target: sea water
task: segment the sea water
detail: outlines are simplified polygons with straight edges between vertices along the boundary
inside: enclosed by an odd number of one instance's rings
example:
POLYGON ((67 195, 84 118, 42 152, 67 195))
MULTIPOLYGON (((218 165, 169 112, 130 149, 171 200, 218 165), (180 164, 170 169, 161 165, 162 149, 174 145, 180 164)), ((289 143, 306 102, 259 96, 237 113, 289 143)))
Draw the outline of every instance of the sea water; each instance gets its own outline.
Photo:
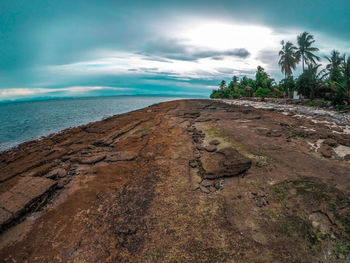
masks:
POLYGON ((77 126, 102 119, 111 116, 142 108, 156 103, 178 99, 173 97, 159 97, 137 96, 122 96, 120 97, 80 98, 68 99, 60 99, 40 101, 13 102, 7 103, 0 103, 0 151, 6 150, 19 144, 28 141, 60 131, 64 129, 77 126))

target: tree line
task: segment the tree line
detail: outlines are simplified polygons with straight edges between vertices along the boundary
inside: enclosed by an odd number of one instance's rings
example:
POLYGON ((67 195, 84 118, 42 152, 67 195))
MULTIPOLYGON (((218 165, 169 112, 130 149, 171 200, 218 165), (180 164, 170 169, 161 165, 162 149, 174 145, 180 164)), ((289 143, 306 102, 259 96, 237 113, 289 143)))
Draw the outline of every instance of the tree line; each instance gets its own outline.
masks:
POLYGON ((320 63, 321 59, 318 55, 319 49, 314 46, 315 42, 314 36, 306 32, 304 32, 297 36, 297 47, 290 41, 281 41, 282 48, 279 52, 279 59, 278 63, 285 78, 278 83, 266 73, 262 67, 258 66, 254 79, 246 77, 240 79, 235 75, 227 85, 226 80, 222 80, 218 89, 212 91, 211 98, 224 98, 255 97, 292 98, 294 91, 306 98, 312 101, 317 98, 319 102, 324 103, 326 106, 328 101, 340 110, 350 105, 350 57, 343 54, 336 50, 332 51, 329 56, 323 57, 328 61, 326 66, 323 70, 320 63), (299 77, 294 78, 293 73, 300 62, 302 66, 302 73, 299 77))

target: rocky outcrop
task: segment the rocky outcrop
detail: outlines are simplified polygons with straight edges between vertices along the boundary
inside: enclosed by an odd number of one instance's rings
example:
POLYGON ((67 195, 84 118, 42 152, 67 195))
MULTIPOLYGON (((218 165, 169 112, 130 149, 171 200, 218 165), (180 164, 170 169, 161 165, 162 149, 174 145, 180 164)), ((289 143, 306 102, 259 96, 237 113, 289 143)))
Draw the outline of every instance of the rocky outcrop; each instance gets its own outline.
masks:
POLYGON ((212 153, 207 152, 203 152, 203 153, 200 159, 203 168, 205 172, 202 176, 207 179, 214 179, 224 177, 234 176, 239 175, 247 171, 251 167, 252 161, 248 158, 241 154, 236 150, 230 147, 227 147, 212 153))
POLYGON ((42 200, 47 198, 50 192, 55 186, 58 183, 53 180, 41 177, 24 177, 12 188, 8 191, 4 193, 0 196, 0 231, 4 229, 8 225, 13 223, 29 210, 32 211, 39 207, 42 200))

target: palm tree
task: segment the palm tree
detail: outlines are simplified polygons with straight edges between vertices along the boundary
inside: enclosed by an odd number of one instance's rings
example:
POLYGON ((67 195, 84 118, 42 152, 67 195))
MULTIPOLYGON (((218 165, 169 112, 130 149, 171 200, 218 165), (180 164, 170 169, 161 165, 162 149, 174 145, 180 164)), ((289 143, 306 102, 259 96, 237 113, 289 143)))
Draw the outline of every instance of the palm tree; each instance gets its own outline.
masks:
POLYGON ((219 86, 219 87, 221 90, 225 88, 226 88, 226 81, 224 80, 222 80, 219 86))
POLYGON ((329 64, 326 65, 327 70, 331 71, 332 69, 340 67, 344 62, 345 60, 345 54, 341 56, 339 51, 333 50, 328 58, 328 56, 326 56, 324 57, 328 60, 329 64))
POLYGON ((341 82, 343 78, 342 70, 344 70, 340 67, 344 66, 345 60, 345 54, 341 56, 339 52, 340 51, 333 50, 328 58, 328 56, 326 56, 324 57, 328 60, 329 64, 326 65, 327 73, 327 74, 332 81, 341 82))
POLYGON ((317 95, 318 91, 323 88, 323 79, 325 75, 323 70, 319 71, 319 69, 321 65, 319 64, 309 64, 307 69, 300 75, 297 81, 297 88, 299 93, 305 96, 307 96, 311 99, 314 99, 315 95, 317 95))
POLYGON ((284 73, 286 78, 289 76, 292 76, 292 70, 296 70, 296 65, 298 61, 296 57, 295 53, 297 49, 290 41, 286 42, 286 43, 283 41, 281 42, 282 48, 279 53, 279 57, 280 57, 278 64, 280 65, 282 73, 284 73))
POLYGON ((298 49, 296 52, 296 56, 298 60, 302 59, 302 64, 303 72, 305 71, 304 66, 304 62, 308 65, 312 64, 316 64, 316 60, 320 62, 320 58, 314 54, 312 53, 320 50, 316 47, 312 47, 312 45, 315 41, 313 35, 312 35, 307 32, 303 32, 297 37, 298 49))
POLYGON ((345 78, 344 85, 344 90, 345 98, 349 106, 350 104, 350 56, 348 56, 346 61, 344 56, 344 72, 343 70, 344 76, 344 80, 345 78))

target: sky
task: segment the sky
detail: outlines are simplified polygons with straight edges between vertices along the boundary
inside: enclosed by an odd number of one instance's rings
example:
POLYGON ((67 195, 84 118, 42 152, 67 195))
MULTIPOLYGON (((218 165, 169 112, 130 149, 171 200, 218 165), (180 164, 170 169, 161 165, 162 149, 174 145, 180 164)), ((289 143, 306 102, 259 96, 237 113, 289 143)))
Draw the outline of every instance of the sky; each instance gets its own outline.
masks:
MULTIPOLYGON (((258 65, 262 66, 277 82, 283 77, 277 63, 281 40, 296 42, 297 35, 304 31, 310 32, 316 39, 315 45, 320 49, 319 56, 323 57, 335 49, 350 55, 350 0, 286 0, 202 1, 180 0, 174 1, 160 0, 149 1, 75 0, 0 0, 0 101, 33 98, 127 95, 145 95, 160 94, 178 96, 208 96, 222 79, 229 81, 233 75, 253 77, 258 65)), ((300 74, 300 65, 294 75, 300 74)))

